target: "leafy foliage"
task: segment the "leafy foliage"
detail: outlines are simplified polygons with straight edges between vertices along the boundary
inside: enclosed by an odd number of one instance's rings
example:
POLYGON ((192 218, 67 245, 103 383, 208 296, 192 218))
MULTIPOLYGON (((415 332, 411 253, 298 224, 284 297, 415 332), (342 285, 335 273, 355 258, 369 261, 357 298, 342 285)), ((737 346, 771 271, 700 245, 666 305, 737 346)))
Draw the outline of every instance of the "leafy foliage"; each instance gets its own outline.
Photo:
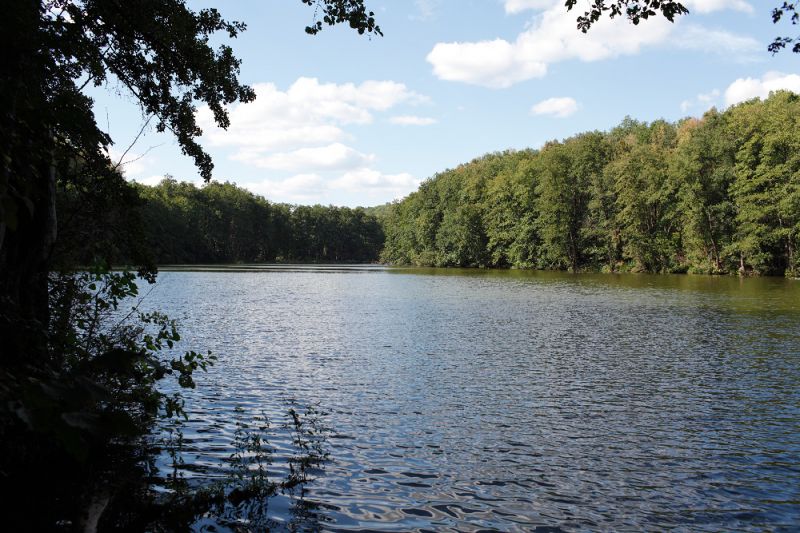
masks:
MULTIPOLYGON (((137 194, 126 184, 107 157, 113 139, 98 126, 85 87, 105 85, 133 99, 159 131, 171 130, 184 154, 192 158, 205 180, 210 181, 214 163, 196 140, 202 133, 194 117, 198 104, 208 105, 218 126, 228 127, 227 104, 252 101, 256 93, 238 80, 240 63, 227 44, 212 45, 212 37, 222 34, 232 39, 246 28, 243 23, 225 20, 215 8, 192 10, 185 0, 25 0, 5 5, 0 40, 3 53, 0 90, 0 204, 0 339, 0 473, 4 486, 15 486, 15 495, 5 503, 16 510, 6 525, 13 529, 52 530, 60 519, 74 528, 92 531, 115 493, 139 483, 151 457, 143 438, 160 412, 168 416, 183 414, 180 398, 161 394, 155 383, 173 377, 177 387, 194 387, 193 372, 205 369, 214 359, 209 355, 189 351, 178 357, 171 352, 179 337, 174 323, 159 313, 122 312, 122 304, 138 296, 139 283, 133 273, 111 273, 102 267, 122 261, 138 264, 141 280, 153 281, 155 274, 145 242, 137 194), (97 263, 98 269, 75 273, 76 267, 97 263)), ((380 34, 380 29, 360 1, 321 0, 327 25, 346 21, 357 30, 380 34)))
POLYGON ((302 407, 293 401, 287 401, 281 423, 273 424, 264 413, 252 415, 237 405, 233 413, 235 428, 231 444, 232 452, 221 466, 225 476, 221 479, 190 482, 182 473, 186 467, 182 423, 178 421, 171 425, 164 445, 171 458, 173 470, 163 487, 167 492, 151 492, 137 511, 130 525, 145 530, 178 530, 197 529, 201 523, 204 529, 218 528, 240 531, 262 531, 274 528, 294 530, 316 530, 318 518, 314 504, 305 500, 305 485, 322 472, 328 459, 327 442, 329 430, 323 423, 325 414, 313 406, 302 407), (278 496, 287 497, 291 502, 290 512, 294 517, 290 522, 277 522, 270 510, 271 501, 278 496), (273 445, 270 440, 281 438, 281 444, 273 445))
POLYGON ((359 208, 324 206, 298 206, 272 203, 233 184, 212 182, 201 188, 167 178, 155 187, 136 186, 141 205, 140 216, 145 223, 144 240, 148 243, 156 261, 160 264, 289 261, 328 262, 369 262, 377 260, 384 239, 382 228, 376 217, 359 208))
MULTIPOLYGON (((592 0, 589 9, 577 19, 577 26, 582 32, 586 33, 594 23, 598 21, 602 16, 607 15, 611 18, 623 16, 636 26, 642 21, 659 14, 671 22, 674 22, 676 16, 688 14, 689 10, 678 1, 670 0, 618 0, 607 3, 603 0, 592 0)), ((572 10, 579 0, 567 0, 565 4, 568 10, 572 10)))
MULTIPOLYGON (((94 270, 77 273, 52 274, 50 295, 51 319, 47 338, 49 358, 56 364, 47 367, 5 368, 0 378, 3 397, 14 399, 0 406, 4 435, 19 435, 2 441, 3 475, 15 480, 23 486, 36 480, 31 478, 33 457, 44 462, 54 481, 38 489, 37 501, 46 500, 60 503, 34 514, 21 513, 21 518, 30 528, 36 523, 47 529, 59 519, 79 523, 81 507, 141 480, 141 467, 148 462, 146 439, 151 425, 160 412, 165 417, 186 416, 179 393, 168 395, 156 386, 166 378, 174 378, 176 389, 194 387, 193 372, 204 371, 216 360, 213 355, 188 351, 178 356, 173 349, 180 338, 176 323, 159 312, 141 312, 135 302, 130 308, 123 307, 138 299, 139 289, 135 273, 94 270), (25 449, 16 449, 23 442, 25 449)), ((19 500, 19 509, 27 505, 19 500)))
MULTIPOLYGON (((677 17, 688 14, 690 10, 677 0, 612 0, 608 2, 604 0, 591 0, 588 9, 577 18, 577 28, 584 33, 588 32, 593 25, 606 15, 611 18, 624 17, 634 25, 660 15, 670 22, 674 22, 677 17)), ((797 1, 784 1, 771 10, 771 17, 774 25, 787 18, 794 27, 800 23, 800 14, 797 1)), ((778 36, 768 45, 767 49, 774 54, 794 43, 791 49, 795 53, 800 53, 800 37, 778 36)), ((566 0, 565 5, 569 11, 575 8, 580 0, 566 0)))
MULTIPOLYGON (((800 2, 794 1, 785 1, 779 6, 772 9, 772 17, 773 23, 778 24, 780 21, 788 19, 792 26, 797 26, 800 22, 800 11, 798 8, 800 2)), ((785 37, 780 36, 775 38, 773 42, 769 45, 768 50, 774 54, 782 50, 793 43, 792 52, 796 53, 800 53, 800 37, 796 36, 792 37, 783 36, 785 37)))
POLYGON ((373 12, 367 10, 362 0, 300 0, 305 4, 315 8, 315 20, 313 24, 305 28, 306 34, 315 35, 323 30, 323 24, 329 26, 346 23, 360 34, 369 33, 383 35, 382 31, 376 23, 373 12), (322 20, 318 20, 321 14, 322 20))
POLYGON ((797 275, 800 270, 798 259, 800 207, 800 145, 800 96, 779 91, 764 101, 755 100, 732 107, 723 113, 711 109, 702 119, 688 119, 673 125, 662 120, 647 124, 628 119, 608 133, 594 132, 547 144, 540 150, 491 154, 435 176, 402 201, 391 205, 383 219, 386 242, 381 258, 392 263, 443 266, 476 266, 584 270, 774 274, 797 275))

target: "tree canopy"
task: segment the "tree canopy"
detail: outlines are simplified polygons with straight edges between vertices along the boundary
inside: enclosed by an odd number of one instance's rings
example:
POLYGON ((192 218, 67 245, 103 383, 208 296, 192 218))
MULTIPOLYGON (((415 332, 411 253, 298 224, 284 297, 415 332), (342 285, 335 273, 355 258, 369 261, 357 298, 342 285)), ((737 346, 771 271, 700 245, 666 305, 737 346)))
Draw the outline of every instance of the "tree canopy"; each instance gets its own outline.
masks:
MULTIPOLYGON (((590 0, 587 10, 577 18, 577 28, 584 33, 588 32, 593 25, 605 16, 612 18, 623 17, 635 25, 652 17, 661 16, 673 23, 677 17, 691 13, 679 0, 613 0, 609 2, 605 0, 590 0)), ((800 2, 796 1, 784 1, 772 9, 770 13, 774 24, 788 20, 792 26, 797 26, 800 22, 800 2)), ((800 36, 776 36, 766 49, 774 54, 793 44, 791 48, 794 53, 800 53, 800 36)), ((572 10, 579 4, 579 0, 566 0, 565 5, 568 10, 572 10)))
POLYGON ((797 143, 800 138, 800 95, 778 91, 765 101, 751 100, 722 112, 712 109, 700 119, 686 119, 674 124, 661 120, 649 124, 627 119, 611 131, 585 133, 532 150, 490 154, 432 177, 401 202, 393 204, 383 218, 386 243, 381 257, 391 263, 442 266, 501 267, 583 270, 797 275, 800 269, 800 161, 797 143))
MULTIPOLYGON (((119 0, 24 0, 10 4, 5 12, 0 40, 4 53, 0 96, 5 105, 0 120, 0 296, 12 314, 47 322, 47 263, 57 235, 55 191, 58 183, 76 183, 88 188, 115 178, 106 152, 114 140, 98 126, 92 111, 92 100, 82 92, 89 85, 112 85, 138 103, 144 115, 155 118, 157 131, 172 131, 183 153, 193 159, 203 179, 210 180, 214 162, 196 140, 202 133, 195 119, 196 106, 201 103, 210 107, 217 125, 224 128, 230 125, 226 105, 236 101, 247 102, 256 98, 253 89, 238 80, 240 64, 229 45, 212 46, 210 36, 221 33, 232 39, 246 28, 245 23, 225 20, 217 9, 191 10, 184 0, 144 0, 136 3, 119 0)), ((303 4, 314 8, 313 22, 306 30, 313 35, 325 26, 346 23, 360 33, 382 34, 372 12, 366 10, 363 0, 303 0, 303 4)))
MULTIPOLYGON (((231 39, 246 29, 244 23, 225 20, 217 9, 192 10, 185 0, 22 0, 6 3, 0 23, 0 102, 0 302, 0 475, 7 486, 15 486, 15 495, 6 502, 15 510, 9 528, 52 530, 60 519, 91 532, 109 501, 102 493, 130 481, 120 467, 147 464, 153 452, 142 443, 160 409, 168 416, 181 412, 180 401, 156 388, 156 382, 171 374, 179 387, 192 387, 191 371, 204 369, 212 360, 192 351, 176 357, 164 354, 179 338, 174 322, 159 313, 128 313, 137 323, 114 322, 121 301, 137 297, 138 287, 135 274, 108 272, 109 265, 79 264, 91 247, 95 257, 124 254, 141 265, 151 255, 139 211, 141 198, 112 165, 107 153, 114 140, 97 123, 86 87, 103 85, 131 98, 160 131, 170 131, 207 182, 212 178, 213 161, 197 140, 202 133, 194 116, 198 105, 208 105, 218 126, 228 127, 227 104, 255 99, 254 90, 239 81, 240 63, 229 44, 212 45, 212 37, 221 34, 231 39), (80 514, 86 507, 93 509, 88 518, 80 514)), ((363 0, 302 0, 315 9, 308 33, 315 34, 325 26, 346 23, 361 33, 381 34, 372 14, 364 8, 363 0)), ((222 186, 208 188, 209 202, 227 203, 214 196, 222 186)), ((146 267, 139 272, 150 282, 155 272, 146 267)))
POLYGON ((273 203, 231 183, 212 182, 201 188, 167 178, 154 187, 140 185, 136 187, 141 203, 141 219, 145 221, 143 238, 158 264, 193 263, 284 262, 377 262, 383 243, 383 231, 377 219, 362 208, 323 206, 302 206, 273 203))

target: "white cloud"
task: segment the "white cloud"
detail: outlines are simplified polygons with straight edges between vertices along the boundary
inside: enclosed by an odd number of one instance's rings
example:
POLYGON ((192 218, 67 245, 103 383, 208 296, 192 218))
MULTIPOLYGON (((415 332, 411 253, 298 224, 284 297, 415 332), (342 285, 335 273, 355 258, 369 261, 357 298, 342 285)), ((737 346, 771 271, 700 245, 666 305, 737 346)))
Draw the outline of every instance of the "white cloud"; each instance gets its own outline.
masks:
POLYGON ((501 39, 490 41, 483 41, 472 43, 437 43, 427 57, 427 61, 433 65, 434 74, 441 79, 451 81, 458 81, 495 88, 504 88, 526 79, 542 77, 547 73, 547 63, 530 58, 523 58, 515 45, 501 39))
POLYGON ((505 12, 508 14, 516 14, 528 10, 537 10, 546 9, 552 7, 554 3, 554 0, 505 0, 504 3, 505 12))
MULTIPOLYGON (((257 97, 253 103, 233 105, 229 108, 230 126, 226 131, 214 126, 212 113, 208 107, 199 108, 197 115, 199 124, 204 130, 204 141, 208 146, 230 149, 229 158, 252 167, 277 171, 270 179, 240 184, 273 200, 293 202, 326 202, 336 190, 332 184, 339 184, 340 189, 356 176, 377 176, 396 187, 393 175, 385 175, 372 168, 378 158, 373 154, 364 153, 348 145, 354 138, 346 131, 349 126, 373 124, 376 115, 404 105, 417 105, 430 100, 400 83, 392 81, 366 81, 360 84, 321 83, 318 79, 300 77, 284 91, 271 83, 254 84, 257 97)), ((431 119, 409 115, 398 115, 401 123, 427 124, 431 119)), ((368 192, 376 190, 375 184, 363 183, 368 192)), ((381 192, 385 195, 390 188, 381 192)))
POLYGON ((108 151, 108 156, 111 161, 123 175, 129 178, 133 178, 141 176, 151 165, 151 161, 147 158, 147 153, 141 154, 128 151, 127 153, 111 146, 108 151))
POLYGON ((699 107, 704 111, 715 105, 719 98, 721 93, 718 89, 714 89, 707 93, 700 93, 695 98, 682 101, 680 105, 681 112, 685 113, 694 108, 699 107))
POLYGON ((240 152, 233 158, 261 168, 294 172, 313 172, 317 171, 350 169, 363 167, 374 161, 375 156, 364 154, 352 148, 340 143, 334 143, 324 146, 302 148, 288 152, 259 156, 251 152, 240 152))
MULTIPOLYGON (((696 25, 676 30, 680 25, 670 23, 662 17, 651 19, 643 26, 635 26, 620 17, 613 20, 607 17, 600 19, 586 35, 575 28, 576 11, 568 12, 560 1, 534 17, 529 27, 512 42, 500 38, 475 42, 461 42, 437 43, 425 59, 432 65, 435 76, 444 80, 457 81, 494 88, 505 88, 521 81, 545 76, 551 64, 569 60, 590 62, 610 59, 621 56, 638 54, 643 48, 660 45, 676 48, 729 53, 739 53, 753 49, 758 43, 752 39, 717 30, 708 30, 696 25)), ((546 3, 529 0, 508 0, 505 5, 507 11, 543 7, 546 3)), ((703 4, 705 10, 715 8, 712 4, 703 4)))
MULTIPOLYGON (((754 12, 753 6, 744 0, 682 0, 682 2, 692 13, 705 14, 728 9, 750 13, 754 12)), ((530 10, 540 10, 547 9, 557 4, 563 8, 564 2, 559 0, 503 0, 505 12, 509 14, 515 14, 530 10)), ((584 11, 579 4, 573 11, 577 19, 578 14, 582 14, 584 11)))
POLYGON ((743 0, 682 0, 682 3, 693 13, 705 14, 717 11, 728 9, 750 13, 754 12, 753 7, 747 2, 743 0))
POLYGON ((559 118, 565 118, 575 113, 578 109, 578 104, 572 97, 554 97, 542 101, 534 105, 531 109, 531 113, 535 115, 550 115, 559 118))
MULTIPOLYGON (((349 127, 373 124, 379 114, 397 110, 400 106, 413 106, 429 102, 428 98, 411 90, 404 84, 392 81, 368 81, 358 84, 321 83, 318 79, 300 77, 284 91, 272 83, 254 84, 257 100, 248 104, 237 104, 229 107, 230 127, 226 130, 216 128, 209 107, 201 107, 197 112, 198 123, 204 130, 204 141, 207 146, 228 149, 228 158, 247 166, 270 171, 266 179, 239 179, 237 183, 274 201, 297 203, 349 203, 353 197, 365 197, 379 203, 410 192, 420 183, 407 173, 387 174, 375 167, 378 159, 375 154, 365 153, 352 146, 354 137, 347 132, 349 127)), ((433 123, 433 119, 411 115, 394 114, 381 122, 422 125, 433 123)))
POLYGON ((676 48, 704 51, 710 53, 718 53, 731 54, 740 61, 752 59, 756 53, 762 52, 762 43, 751 37, 738 35, 722 30, 717 30, 695 25, 690 25, 679 28, 671 41, 676 48))
POLYGON ((708 93, 702 93, 697 95, 697 100, 701 103, 706 103, 706 104, 714 102, 720 95, 720 91, 718 89, 714 89, 708 93))
POLYGON ((438 123, 436 119, 429 117, 423 117, 411 115, 401 115, 399 116, 394 116, 389 119, 389 123, 400 125, 405 125, 424 126, 438 123))
POLYGON ((754 98, 767 98, 770 92, 780 90, 789 90, 794 92, 800 94, 800 75, 794 74, 786 74, 778 72, 768 72, 761 79, 749 78, 740 78, 731 83, 725 92, 725 101, 726 105, 733 105, 754 98))
MULTIPOLYGON (((724 93, 724 107, 730 106, 754 98, 767 98, 772 91, 787 90, 800 94, 800 74, 786 74, 772 71, 765 74, 760 78, 739 78, 730 84, 724 93)), ((682 101, 680 107, 684 113, 693 109, 704 111, 719 103, 720 97, 723 96, 720 90, 714 89, 707 93, 700 93, 696 97, 682 101)))
POLYGON ((415 0, 415 5, 419 14, 410 16, 409 19, 414 20, 429 21, 435 19, 438 11, 440 0, 415 0))
POLYGON ((348 172, 330 183, 330 188, 365 194, 370 197, 385 197, 389 194, 394 199, 404 196, 417 188, 421 182, 408 173, 390 174, 385 174, 372 169, 361 169, 356 171, 348 172))
POLYGON ((325 195, 326 184, 324 179, 316 174, 315 173, 300 174, 281 180, 264 180, 260 182, 243 184, 250 190, 265 197, 271 201, 294 203, 320 203, 325 195))
POLYGON ((281 202, 311 204, 316 203, 328 204, 341 193, 352 193, 363 199, 368 199, 377 204, 403 197, 417 188, 421 182, 408 173, 385 174, 377 170, 365 168, 347 172, 330 181, 317 173, 302 173, 285 179, 263 180, 259 182, 243 184, 247 188, 273 201, 281 202))
POLYGON ((158 185, 166 177, 163 175, 152 175, 147 177, 139 177, 131 178, 131 180, 143 185, 152 186, 158 185))
POLYGON ((547 72, 549 64, 572 59, 595 61, 637 53, 644 46, 663 42, 672 30, 670 23, 662 19, 650 20, 646 31, 620 20, 601 19, 586 35, 575 29, 575 14, 568 12, 560 4, 537 16, 530 28, 520 34, 513 43, 502 39, 487 41, 459 43, 437 43, 426 58, 432 64, 435 75, 442 79, 463 82, 495 88, 504 88, 523 80, 543 77, 547 72))
POLYGON ((198 110, 198 123, 205 132, 204 139, 210 146, 231 146, 245 152, 254 153, 279 150, 288 150, 310 145, 330 144, 348 138, 342 127, 352 124, 370 124, 373 120, 373 113, 385 111, 402 103, 414 104, 426 101, 426 98, 408 89, 404 84, 391 81, 366 81, 358 85, 350 83, 343 84, 321 83, 315 78, 300 77, 284 92, 271 83, 260 83, 253 86, 258 96, 254 102, 232 106, 229 110, 231 125, 226 131, 216 127, 210 109, 205 105, 198 110))

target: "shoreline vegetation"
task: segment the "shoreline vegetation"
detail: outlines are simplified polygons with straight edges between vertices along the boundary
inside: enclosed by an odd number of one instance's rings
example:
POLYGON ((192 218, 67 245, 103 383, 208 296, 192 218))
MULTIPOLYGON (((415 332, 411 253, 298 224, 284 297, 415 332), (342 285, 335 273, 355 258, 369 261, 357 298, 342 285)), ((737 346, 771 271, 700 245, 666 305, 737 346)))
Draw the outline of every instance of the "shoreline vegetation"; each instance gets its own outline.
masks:
MULTIPOLYGON (((800 264, 800 96, 781 90, 765 100, 754 99, 720 112, 713 108, 701 118, 689 118, 673 123, 660 120, 648 123, 627 118, 608 132, 594 131, 547 143, 543 148, 491 153, 431 177, 403 200, 374 207, 303 206, 273 203, 231 183, 212 182, 201 188, 166 177, 158 186, 131 184, 149 255, 154 264, 324 264, 378 263, 399 266, 503 268, 581 272, 628 272, 798 276, 800 264)), ((73 257, 70 262, 90 264, 97 259, 97 250, 84 249, 82 257, 73 257)), ((102 251, 107 263, 125 263, 125 252, 115 260, 102 251)))
POLYGON ((576 271, 682 273, 798 276, 800 264, 800 96, 787 92, 775 92, 767 100, 754 99, 720 112, 713 108, 700 119, 688 118, 674 123, 658 120, 648 124, 628 118, 608 132, 588 132, 536 149, 489 154, 429 178, 418 190, 390 208, 382 221, 386 238, 381 258, 385 262, 426 266, 494 266, 576 271))

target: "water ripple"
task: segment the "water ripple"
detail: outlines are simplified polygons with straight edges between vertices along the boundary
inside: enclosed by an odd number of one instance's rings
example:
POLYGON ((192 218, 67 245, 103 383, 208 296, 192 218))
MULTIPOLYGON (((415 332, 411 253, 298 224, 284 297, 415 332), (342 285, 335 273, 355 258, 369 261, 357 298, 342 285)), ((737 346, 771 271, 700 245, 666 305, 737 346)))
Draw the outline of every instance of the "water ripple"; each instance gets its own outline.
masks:
MULTIPOLYGON (((189 397, 191 422, 186 429, 190 477, 214 476, 231 450, 234 408, 278 419, 285 397, 320 405, 333 432, 328 442, 332 461, 308 489, 307 500, 319 506, 319 528, 334 531, 628 531, 673 529, 679 531, 792 531, 800 521, 800 284, 786 280, 637 276, 573 276, 554 274, 456 272, 314 267, 247 268, 243 273, 217 267, 201 272, 165 272, 147 303, 180 319, 183 336, 193 347, 213 350, 221 359, 189 397)), ((271 441, 278 456, 290 453, 289 435, 277 430, 271 441)), ((286 501, 277 501, 274 511, 287 524, 286 501)))

